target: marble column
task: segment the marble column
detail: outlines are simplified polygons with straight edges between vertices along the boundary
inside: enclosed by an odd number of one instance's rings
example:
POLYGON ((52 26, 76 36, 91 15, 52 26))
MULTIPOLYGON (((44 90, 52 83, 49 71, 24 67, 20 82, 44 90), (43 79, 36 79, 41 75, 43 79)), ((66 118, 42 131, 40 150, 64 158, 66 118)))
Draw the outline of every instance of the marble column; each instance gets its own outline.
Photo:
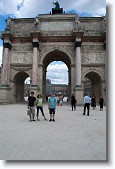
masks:
POLYGON ((77 102, 78 105, 82 105, 83 103, 83 88, 81 84, 81 40, 76 40, 75 44, 76 50, 76 62, 75 60, 76 66, 76 71, 75 69, 76 73, 75 72, 76 76, 76 80, 75 85, 76 83, 75 90, 75 95, 77 102))
POLYGON ((38 84, 38 49, 39 43, 37 42, 32 42, 33 46, 33 58, 32 71, 32 86, 37 86, 38 84))
POLYGON ((2 84, 6 86, 10 85, 9 84, 9 51, 11 47, 11 44, 8 42, 4 42, 3 44, 4 48, 3 53, 3 63, 2 76, 2 84))
POLYGON ((75 42, 76 52, 76 84, 77 86, 81 86, 81 41, 77 41, 75 42))

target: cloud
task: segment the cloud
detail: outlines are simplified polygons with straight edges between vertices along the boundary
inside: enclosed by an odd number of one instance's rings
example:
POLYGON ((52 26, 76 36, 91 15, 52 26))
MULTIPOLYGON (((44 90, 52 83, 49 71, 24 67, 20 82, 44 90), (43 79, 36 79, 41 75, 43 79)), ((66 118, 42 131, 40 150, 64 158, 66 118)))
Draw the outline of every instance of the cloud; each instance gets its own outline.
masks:
POLYGON ((22 0, 22 2, 17 5, 17 10, 19 11, 22 6, 23 8, 24 2, 24 0, 22 0))
MULTIPOLYGON (((51 0, 31 0, 17 0, 19 1, 13 0, 12 1, 6 0, 0 0, 0 14, 4 15, 5 14, 12 14, 17 17, 34 17, 39 14, 41 13, 42 14, 50 13, 51 9, 53 8, 53 4, 51 0), (8 7, 11 6, 11 8, 8 7)), ((78 1, 74 0, 70 1, 64 0, 59 0, 60 5, 61 9, 62 7, 66 13, 69 11, 73 10, 77 12, 75 13, 83 13, 81 12, 89 13, 93 15, 105 15, 106 11, 106 0, 98 0, 94 1, 90 0, 82 0, 78 1)))
POLYGON ((64 63, 60 61, 59 63, 57 62, 52 62, 52 63, 48 65, 47 70, 47 79, 50 79, 52 84, 57 84, 55 83, 64 84, 68 84, 68 69, 66 65, 65 63, 64 65, 64 63))

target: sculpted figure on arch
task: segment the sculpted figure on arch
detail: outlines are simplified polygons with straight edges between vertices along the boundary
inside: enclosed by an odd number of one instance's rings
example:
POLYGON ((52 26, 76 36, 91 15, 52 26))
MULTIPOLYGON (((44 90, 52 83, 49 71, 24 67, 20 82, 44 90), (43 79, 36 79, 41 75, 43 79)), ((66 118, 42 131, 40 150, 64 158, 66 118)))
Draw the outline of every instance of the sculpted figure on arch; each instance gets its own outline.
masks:
POLYGON ((60 9, 60 6, 58 1, 52 3, 55 4, 55 9, 60 9))

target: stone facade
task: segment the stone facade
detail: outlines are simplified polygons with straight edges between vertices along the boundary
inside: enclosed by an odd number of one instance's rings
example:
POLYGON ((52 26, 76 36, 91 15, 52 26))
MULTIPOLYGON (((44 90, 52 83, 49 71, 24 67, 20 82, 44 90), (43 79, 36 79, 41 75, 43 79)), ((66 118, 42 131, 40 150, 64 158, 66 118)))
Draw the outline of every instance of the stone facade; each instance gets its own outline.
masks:
POLYGON ((11 103, 23 100, 24 88, 24 80, 29 76, 32 82, 30 89, 34 91, 36 96, 40 92, 45 99, 46 83, 46 76, 47 66, 53 61, 63 61, 67 65, 68 69, 68 81, 69 95, 75 93, 78 103, 78 104, 82 104, 83 95, 85 91, 84 86, 85 77, 89 79, 91 83, 91 92, 96 94, 98 100, 100 94, 102 93, 105 99, 106 87, 105 71, 106 67, 106 51, 105 47, 106 41, 106 17, 78 17, 78 15, 72 14, 39 14, 36 18, 32 18, 8 19, 6 23, 6 28, 1 37, 3 41, 4 50, 3 51, 3 60, 2 75, 0 89, 1 94, 0 97, 0 103, 11 103))

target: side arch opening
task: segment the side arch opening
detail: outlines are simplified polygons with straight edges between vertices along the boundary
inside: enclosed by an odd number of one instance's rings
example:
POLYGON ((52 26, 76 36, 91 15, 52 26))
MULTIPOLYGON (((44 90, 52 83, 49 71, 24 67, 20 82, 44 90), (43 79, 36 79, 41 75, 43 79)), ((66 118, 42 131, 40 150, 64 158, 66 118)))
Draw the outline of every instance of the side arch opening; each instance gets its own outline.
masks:
POLYGON ((15 89, 14 93, 16 102, 20 102, 24 101, 25 91, 24 93, 25 85, 25 80, 30 76, 26 73, 21 71, 21 72, 16 73, 14 77, 14 91, 15 89))

